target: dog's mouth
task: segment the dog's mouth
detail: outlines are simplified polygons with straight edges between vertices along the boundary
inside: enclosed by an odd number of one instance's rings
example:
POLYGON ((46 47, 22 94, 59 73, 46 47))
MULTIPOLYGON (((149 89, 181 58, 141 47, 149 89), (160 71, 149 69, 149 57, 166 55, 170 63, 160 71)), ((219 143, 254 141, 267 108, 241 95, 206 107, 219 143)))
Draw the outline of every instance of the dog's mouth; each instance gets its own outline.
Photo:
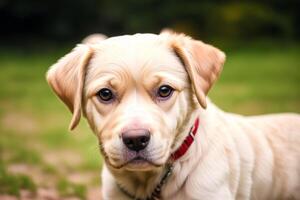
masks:
POLYGON ((133 171, 138 171, 153 170, 161 167, 165 165, 166 159, 165 159, 167 154, 169 154, 168 151, 166 152, 162 149, 157 149, 151 150, 145 149, 141 151, 130 151, 126 149, 122 149, 122 150, 118 152, 106 153, 106 152, 103 147, 102 149, 101 147, 101 152, 104 157, 106 164, 112 168, 113 169, 127 169, 133 171))
POLYGON ((152 161, 145 157, 138 155, 136 156, 125 163, 124 165, 151 165, 156 166, 156 164, 152 161))
POLYGON ((135 157, 124 164, 124 167, 128 169, 128 170, 141 171, 149 170, 150 169, 159 167, 162 165, 157 164, 154 162, 144 157, 140 156, 137 156, 135 157))
POLYGON ((151 163, 148 159, 141 156, 136 156, 136 157, 127 162, 127 164, 136 164, 147 163, 151 164, 152 162, 151 163))
POLYGON ((142 171, 147 170, 153 168, 161 167, 162 165, 163 164, 158 164, 145 157, 137 155, 133 158, 125 162, 120 165, 113 165, 110 161, 109 163, 113 168, 117 169, 126 168, 130 170, 138 171, 142 171))

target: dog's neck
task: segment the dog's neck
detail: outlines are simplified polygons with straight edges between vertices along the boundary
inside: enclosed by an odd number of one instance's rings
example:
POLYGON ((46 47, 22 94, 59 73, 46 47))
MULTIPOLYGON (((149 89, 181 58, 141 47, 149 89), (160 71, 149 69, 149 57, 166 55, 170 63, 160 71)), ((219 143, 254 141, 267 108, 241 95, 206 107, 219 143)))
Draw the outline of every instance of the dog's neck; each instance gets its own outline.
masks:
MULTIPOLYGON (((167 166, 163 166, 156 169, 157 170, 147 171, 135 172, 124 170, 116 170, 110 169, 114 177, 117 177, 116 183, 117 183, 119 187, 126 191, 133 196, 141 198, 145 198, 151 194, 159 183, 164 175, 167 166)), ((199 117, 199 109, 196 110, 195 109, 187 120, 185 126, 180 129, 184 134, 179 134, 184 136, 178 140, 174 145, 173 152, 181 145, 188 134, 195 121, 195 119, 199 117)), ((196 151, 192 149, 194 149, 196 145, 192 144, 187 152, 181 157, 172 164, 176 166, 175 171, 179 168, 177 167, 182 168, 178 165, 182 165, 186 162, 191 158, 190 153, 196 151)), ((171 175, 170 179, 174 179, 174 176, 171 175)), ((182 185, 184 181, 180 181, 182 185)))
POLYGON ((163 167, 160 167, 155 170, 140 172, 136 172, 124 170, 124 171, 116 173, 113 172, 114 177, 117 177, 116 182, 118 188, 125 196, 130 197, 132 196, 141 198, 141 199, 145 198, 151 194, 154 190, 156 186, 159 182, 161 176, 163 172, 163 167))

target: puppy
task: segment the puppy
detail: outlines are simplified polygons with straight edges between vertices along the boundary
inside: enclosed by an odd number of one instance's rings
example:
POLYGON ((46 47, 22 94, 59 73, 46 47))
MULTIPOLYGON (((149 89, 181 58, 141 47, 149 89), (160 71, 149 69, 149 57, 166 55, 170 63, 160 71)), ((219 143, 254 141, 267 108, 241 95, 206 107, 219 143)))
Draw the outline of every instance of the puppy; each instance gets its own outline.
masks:
POLYGON ((102 154, 105 161, 102 172, 103 200, 155 199, 173 200, 218 199, 265 200, 276 199, 300 199, 300 116, 296 114, 285 114, 247 117, 223 112, 205 97, 218 77, 225 61, 225 54, 217 48, 181 34, 172 33, 168 31, 160 34, 139 34, 114 37, 95 42, 81 44, 51 67, 47 74, 47 81, 58 96, 68 107, 73 114, 69 129, 74 129, 79 122, 81 114, 86 118, 91 128, 98 138, 102 154))

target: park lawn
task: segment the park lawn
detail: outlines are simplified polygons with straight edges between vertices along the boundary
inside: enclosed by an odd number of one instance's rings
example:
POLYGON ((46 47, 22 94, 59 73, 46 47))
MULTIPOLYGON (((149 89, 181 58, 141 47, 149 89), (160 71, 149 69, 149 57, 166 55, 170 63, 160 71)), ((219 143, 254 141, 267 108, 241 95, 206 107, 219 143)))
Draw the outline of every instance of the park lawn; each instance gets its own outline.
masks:
MULTIPOLYGON (((0 56, 0 179, 0 194, 8 194, 19 197, 25 190, 33 194, 38 193, 41 188, 55 191, 56 195, 63 197, 73 196, 84 200, 91 189, 101 186, 100 179, 101 159, 96 138, 89 129, 87 124, 83 119, 78 127, 72 134, 68 130, 68 124, 72 116, 67 109, 51 91, 45 80, 46 69, 69 50, 51 48, 46 51, 11 49, 0 49, 0 56)), ((227 61, 220 79, 210 93, 210 97, 218 106, 226 111, 249 115, 276 112, 300 112, 300 45, 293 44, 278 44, 274 43, 269 45, 247 46, 227 50, 227 61)))
POLYGON ((300 65, 299 61, 300 49, 299 45, 276 44, 262 45, 261 47, 254 45, 240 49, 236 49, 227 53, 227 59, 223 71, 219 80, 209 95, 216 104, 223 109, 230 112, 235 112, 247 115, 271 113, 274 112, 300 112, 300 65))

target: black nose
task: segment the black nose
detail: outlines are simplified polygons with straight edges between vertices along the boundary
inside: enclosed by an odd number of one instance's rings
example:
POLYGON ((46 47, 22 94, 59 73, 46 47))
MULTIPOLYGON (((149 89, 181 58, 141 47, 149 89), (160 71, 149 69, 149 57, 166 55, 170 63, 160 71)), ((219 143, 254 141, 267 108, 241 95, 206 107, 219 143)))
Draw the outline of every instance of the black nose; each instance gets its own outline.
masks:
POLYGON ((123 133, 122 134, 122 138, 123 142, 128 149, 135 151, 139 151, 145 149, 148 144, 150 140, 150 133, 148 130, 144 129, 133 129, 135 130, 130 130, 123 133))

